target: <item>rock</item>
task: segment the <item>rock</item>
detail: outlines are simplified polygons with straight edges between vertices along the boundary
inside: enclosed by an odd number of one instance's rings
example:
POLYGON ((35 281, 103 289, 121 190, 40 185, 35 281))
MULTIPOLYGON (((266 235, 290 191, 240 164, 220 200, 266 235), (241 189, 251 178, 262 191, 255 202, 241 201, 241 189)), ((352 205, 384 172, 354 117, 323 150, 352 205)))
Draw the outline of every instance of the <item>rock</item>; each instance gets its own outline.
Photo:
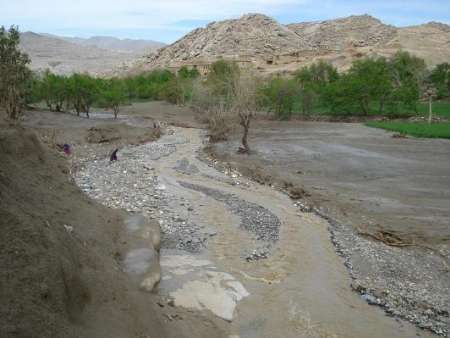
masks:
POLYGON ((63 225, 65 229, 68 233, 72 233, 74 230, 73 226, 67 225, 65 224, 63 225))
POLYGON ((373 296, 368 294, 363 294, 361 297, 365 300, 371 305, 378 305, 380 304, 380 300, 373 296))
POLYGON ((353 280, 351 284, 351 288, 355 291, 360 293, 364 293, 367 289, 367 287, 359 280, 353 280))

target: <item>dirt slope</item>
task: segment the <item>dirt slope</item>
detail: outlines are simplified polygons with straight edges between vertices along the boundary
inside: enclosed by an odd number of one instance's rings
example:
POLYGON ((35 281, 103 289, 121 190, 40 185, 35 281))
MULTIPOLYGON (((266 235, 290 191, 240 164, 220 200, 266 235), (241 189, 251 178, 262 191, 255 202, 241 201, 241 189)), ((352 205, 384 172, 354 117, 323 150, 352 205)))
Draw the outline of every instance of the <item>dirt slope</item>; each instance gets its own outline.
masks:
POLYGON ((0 337, 7 337, 187 337, 204 334, 209 337, 219 336, 216 327, 203 319, 199 320, 195 314, 187 313, 168 307, 161 309, 157 302, 161 301, 159 296, 141 291, 122 270, 121 261, 128 249, 129 241, 124 224, 125 213, 103 207, 92 201, 77 188, 69 178, 67 163, 60 155, 42 145, 35 133, 23 128, 0 125, 0 230, 0 265, 2 269, 0 276, 0 337), (168 316, 178 314, 187 320, 166 324, 168 316))

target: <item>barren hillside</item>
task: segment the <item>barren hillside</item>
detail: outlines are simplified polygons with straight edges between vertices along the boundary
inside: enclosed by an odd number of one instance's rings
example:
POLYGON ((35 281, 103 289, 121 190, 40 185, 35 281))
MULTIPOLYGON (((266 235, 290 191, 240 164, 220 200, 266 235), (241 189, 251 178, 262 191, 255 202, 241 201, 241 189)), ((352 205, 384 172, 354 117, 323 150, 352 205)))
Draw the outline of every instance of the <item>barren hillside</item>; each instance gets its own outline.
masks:
POLYGON ((103 40, 95 40, 99 45, 95 45, 91 39, 91 43, 75 43, 67 41, 63 38, 55 36, 38 34, 31 32, 26 32, 21 35, 21 49, 29 54, 32 61, 31 68, 37 71, 41 71, 48 69, 57 74, 68 74, 76 72, 88 72, 94 75, 107 75, 117 71, 124 70, 138 58, 145 53, 149 53, 149 51, 130 49, 126 50, 126 45, 132 44, 131 40, 127 42, 123 40, 115 40, 117 46, 113 47, 110 40, 109 48, 99 48, 99 46, 105 46, 109 45, 103 40), (123 51, 117 45, 122 41, 123 51))
POLYGON ((260 14, 249 14, 237 19, 211 23, 204 28, 198 28, 181 39, 136 63, 133 72, 166 67, 176 69, 184 65, 198 67, 201 71, 206 72, 209 64, 221 57, 238 61, 243 66, 251 64, 263 73, 288 72, 321 59, 331 62, 340 69, 347 69, 353 60, 366 56, 390 56, 400 49, 406 50, 425 59, 429 66, 450 60, 450 27, 444 24, 432 23, 413 27, 399 28, 384 24, 379 20, 368 15, 356 16, 333 20, 282 25, 271 18, 260 14))
POLYGON ((95 36, 87 39, 75 37, 61 37, 66 41, 85 46, 92 46, 108 50, 118 51, 126 53, 143 55, 145 53, 153 52, 160 48, 164 47, 166 45, 160 42, 151 40, 147 40, 121 39, 115 37, 105 36, 95 36))

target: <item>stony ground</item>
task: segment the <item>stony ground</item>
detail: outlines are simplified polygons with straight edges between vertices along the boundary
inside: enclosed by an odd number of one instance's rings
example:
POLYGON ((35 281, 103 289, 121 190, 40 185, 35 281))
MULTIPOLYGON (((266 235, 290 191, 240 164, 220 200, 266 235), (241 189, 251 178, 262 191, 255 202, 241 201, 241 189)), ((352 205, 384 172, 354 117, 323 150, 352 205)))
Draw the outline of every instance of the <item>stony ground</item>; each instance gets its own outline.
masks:
MULTIPOLYGON (((205 243, 214 233, 188 220, 188 213, 194 212, 194 206, 182 197, 172 195, 166 191, 166 186, 158 177, 151 163, 174 152, 177 144, 187 143, 184 138, 168 136, 160 143, 148 143, 137 147, 133 146, 122 148, 119 153, 120 161, 109 162, 108 150, 98 146, 85 147, 85 157, 76 160, 78 168, 74 176, 77 183, 89 196, 112 208, 124 209, 130 212, 141 212, 147 216, 159 219, 163 236, 164 247, 170 249, 174 248, 197 252, 201 250, 205 243)), ((249 260, 267 257, 269 245, 277 240, 280 223, 279 219, 268 210, 258 205, 242 200, 231 194, 227 194, 214 189, 185 182, 178 182, 182 187, 202 192, 211 197, 226 204, 230 211, 241 218, 241 227, 255 235, 257 241, 263 241, 262 245, 253 250, 245 250, 248 254, 245 258, 249 260)), ((174 169, 188 175, 199 172, 197 167, 189 163, 188 159, 184 158, 178 161, 174 169)))

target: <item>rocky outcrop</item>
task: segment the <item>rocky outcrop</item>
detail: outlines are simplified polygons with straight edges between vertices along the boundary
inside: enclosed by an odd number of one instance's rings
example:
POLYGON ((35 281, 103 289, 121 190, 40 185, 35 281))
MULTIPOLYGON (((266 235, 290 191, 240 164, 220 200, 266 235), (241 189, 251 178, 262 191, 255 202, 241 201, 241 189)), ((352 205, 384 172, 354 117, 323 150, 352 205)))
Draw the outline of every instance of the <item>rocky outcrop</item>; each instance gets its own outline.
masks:
POLYGON ((269 55, 294 52, 305 48, 295 32, 277 22, 271 18, 260 14, 248 14, 237 20, 229 20, 218 22, 212 22, 205 27, 196 29, 171 45, 150 56, 146 62, 151 67, 176 67, 181 63, 188 63, 192 61, 201 63, 216 59, 220 57, 230 58, 243 62, 255 59, 264 58, 269 55))
POLYGON ((297 34, 300 40, 310 48, 314 50, 320 50, 335 51, 339 52, 349 48, 354 48, 376 46, 381 45, 390 41, 396 36, 397 30, 395 27, 383 24, 380 20, 367 15, 361 16, 351 16, 347 18, 327 21, 293 24, 286 26, 297 34))
POLYGON ((241 66, 252 65, 262 73, 289 72, 319 60, 326 60, 342 70, 347 69, 355 59, 367 56, 391 56, 400 49, 406 50, 423 58, 431 66, 450 59, 450 26, 438 23, 431 23, 415 27, 399 28, 384 24, 379 20, 368 15, 354 16, 334 20, 283 25, 271 18, 260 14, 247 14, 238 19, 210 23, 204 28, 197 28, 181 39, 138 62, 131 68, 134 73, 159 68, 179 69, 181 66, 196 67, 202 72, 207 72, 210 64, 220 58, 237 61, 241 66))

